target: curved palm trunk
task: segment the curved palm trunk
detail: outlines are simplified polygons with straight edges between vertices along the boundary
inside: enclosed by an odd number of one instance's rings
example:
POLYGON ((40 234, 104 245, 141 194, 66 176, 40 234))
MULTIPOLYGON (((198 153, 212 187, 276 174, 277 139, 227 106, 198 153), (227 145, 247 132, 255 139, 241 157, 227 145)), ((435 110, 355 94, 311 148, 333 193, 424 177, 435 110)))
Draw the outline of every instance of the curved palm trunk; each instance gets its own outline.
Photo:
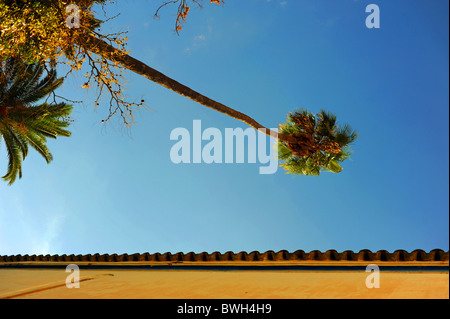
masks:
POLYGON ((126 54, 92 35, 79 35, 75 42, 82 47, 89 51, 119 64, 127 69, 145 77, 150 80, 163 86, 173 91, 205 106, 241 121, 258 130, 263 128, 266 135, 278 136, 279 139, 286 142, 292 142, 292 137, 280 133, 274 132, 260 124, 252 118, 225 105, 215 101, 197 92, 150 67, 144 63, 126 54))

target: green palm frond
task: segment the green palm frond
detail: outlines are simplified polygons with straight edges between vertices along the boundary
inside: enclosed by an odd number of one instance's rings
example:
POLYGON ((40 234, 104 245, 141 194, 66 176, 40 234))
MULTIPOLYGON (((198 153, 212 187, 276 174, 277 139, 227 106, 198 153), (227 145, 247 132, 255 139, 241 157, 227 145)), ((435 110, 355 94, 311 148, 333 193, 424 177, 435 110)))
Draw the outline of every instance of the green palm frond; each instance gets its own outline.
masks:
POLYGON ((54 159, 46 144, 48 138, 54 139, 58 136, 68 136, 72 134, 66 129, 70 124, 66 119, 71 113, 73 106, 63 103, 32 105, 62 85, 63 79, 57 77, 55 69, 49 70, 44 77, 44 64, 27 64, 17 59, 9 59, 0 63, 0 143, 2 138, 7 149, 8 163, 7 173, 3 177, 10 185, 14 183, 17 177, 22 178, 22 161, 27 157, 29 145, 35 150, 49 163, 54 159))
POLYGON ((17 176, 22 177, 21 163, 23 159, 23 155, 21 152, 20 145, 18 144, 16 139, 12 133, 7 126, 0 122, 0 133, 5 143, 7 149, 8 159, 8 167, 7 172, 3 179, 7 181, 11 184, 16 180, 17 176))
POLYGON ((352 153, 349 145, 356 141, 359 134, 346 124, 340 128, 337 124, 337 119, 335 115, 329 112, 322 110, 316 115, 305 109, 301 109, 289 114, 286 123, 281 125, 279 132, 285 135, 295 135, 310 134, 317 146, 317 150, 311 154, 300 156, 296 155, 286 142, 279 140, 277 146, 278 158, 281 162, 280 166, 284 168, 287 173, 297 175, 310 175, 319 176, 321 172, 325 171, 335 173, 340 173, 343 169, 341 165, 352 153), (319 147, 327 144, 332 145, 337 151, 330 151, 325 147, 319 147))

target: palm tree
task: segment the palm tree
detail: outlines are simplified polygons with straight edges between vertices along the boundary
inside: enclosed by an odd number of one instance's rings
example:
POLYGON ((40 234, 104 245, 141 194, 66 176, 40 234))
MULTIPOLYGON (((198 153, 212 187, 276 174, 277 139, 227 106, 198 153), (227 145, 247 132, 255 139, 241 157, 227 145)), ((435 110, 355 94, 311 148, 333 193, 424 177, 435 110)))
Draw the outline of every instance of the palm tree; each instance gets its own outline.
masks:
POLYGON ((52 156, 46 144, 46 138, 55 138, 59 135, 64 136, 71 136, 70 132, 64 129, 70 124, 67 120, 73 106, 63 103, 33 105, 34 103, 46 96, 60 86, 63 82, 63 78, 58 78, 54 69, 48 71, 47 75, 42 77, 45 69, 43 64, 34 64, 28 65, 18 59, 12 58, 0 63, 0 143, 3 138, 7 150, 7 154, 9 159, 7 172, 3 179, 11 185, 15 182, 17 176, 22 177, 22 162, 28 154, 28 146, 30 146, 43 156, 47 163, 52 162, 52 156))
MULTIPOLYGON (((90 0, 84 1, 76 0, 75 3, 84 3, 83 12, 88 12, 88 20, 93 22, 86 23, 85 28, 73 29, 70 33, 70 38, 67 46, 61 47, 51 41, 50 46, 55 45, 53 52, 63 51, 70 60, 74 52, 94 53, 105 61, 109 61, 144 77, 172 91, 207 107, 243 122, 257 130, 261 131, 270 136, 277 136, 280 142, 281 159, 285 161, 284 165, 288 173, 314 175, 318 175, 323 169, 334 172, 338 172, 342 169, 339 164, 348 157, 349 153, 348 145, 357 138, 356 132, 352 132, 348 126, 344 126, 345 130, 338 130, 332 122, 336 120, 334 115, 324 112, 318 113, 317 118, 309 113, 292 113, 288 115, 288 123, 281 126, 281 132, 274 132, 259 123, 251 117, 206 96, 154 69, 143 62, 131 56, 123 50, 115 47, 107 37, 93 30, 101 25, 101 21, 95 19, 94 14, 91 9, 94 4, 101 4, 107 2, 103 0, 90 0), (303 118, 301 114, 307 117, 308 121, 303 118)), ((61 5, 66 3, 60 0, 45 1, 41 0, 33 0, 34 3, 61 5)), ((180 3, 182 9, 185 8, 186 0, 167 1, 166 4, 180 3)), ((12 2, 25 4, 19 0, 9 0, 12 2)), ((15 36, 10 33, 10 37, 15 36)), ((21 52, 20 47, 17 52, 21 52)))
POLYGON ((289 173, 297 175, 314 175, 319 176, 321 171, 327 171, 335 173, 339 173, 343 170, 340 164, 351 155, 349 145, 355 141, 358 136, 357 132, 352 130, 350 126, 346 124, 341 129, 337 124, 337 120, 335 115, 322 110, 316 115, 313 114, 307 110, 302 109, 288 115, 287 123, 280 125, 280 130, 282 134, 296 137, 296 142, 287 142, 280 139, 278 143, 278 157, 283 163, 280 165, 289 173))

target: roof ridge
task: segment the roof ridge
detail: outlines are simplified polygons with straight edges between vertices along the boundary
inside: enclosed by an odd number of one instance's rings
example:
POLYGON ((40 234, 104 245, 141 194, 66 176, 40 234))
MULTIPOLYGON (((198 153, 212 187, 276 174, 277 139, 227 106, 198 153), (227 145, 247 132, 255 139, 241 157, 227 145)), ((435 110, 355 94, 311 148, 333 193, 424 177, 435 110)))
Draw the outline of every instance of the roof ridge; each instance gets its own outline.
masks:
POLYGON ((158 252, 151 254, 147 252, 142 254, 137 253, 133 254, 105 254, 65 255, 20 255, 0 256, 0 262, 140 262, 202 262, 211 261, 215 262, 224 261, 232 262, 233 261, 340 261, 386 261, 390 262, 407 261, 449 261, 449 251, 446 252, 441 249, 434 249, 427 253, 423 250, 417 249, 411 252, 400 249, 391 253, 386 250, 380 250, 375 252, 365 249, 355 252, 347 250, 340 253, 332 249, 324 252, 317 250, 306 252, 302 250, 298 250, 291 252, 284 250, 277 251, 269 250, 263 253, 257 251, 253 251, 249 253, 243 251, 236 253, 229 251, 224 253, 216 252, 210 253, 204 252, 198 253, 190 252, 186 253, 180 252, 173 254, 169 252, 163 253, 158 252))

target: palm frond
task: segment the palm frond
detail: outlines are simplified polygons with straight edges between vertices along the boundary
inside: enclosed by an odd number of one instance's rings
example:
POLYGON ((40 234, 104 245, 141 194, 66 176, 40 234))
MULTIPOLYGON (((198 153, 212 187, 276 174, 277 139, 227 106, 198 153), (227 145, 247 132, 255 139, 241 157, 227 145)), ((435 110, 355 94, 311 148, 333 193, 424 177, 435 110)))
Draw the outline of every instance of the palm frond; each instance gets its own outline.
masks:
POLYGON ((71 124, 67 119, 74 107, 64 103, 44 104, 33 105, 59 87, 63 83, 63 78, 57 78, 55 69, 50 70, 43 76, 45 70, 42 64, 33 64, 29 65, 17 59, 9 59, 0 63, 0 140, 3 139, 7 149, 8 159, 7 173, 3 178, 9 185, 13 184, 18 177, 22 178, 22 161, 27 157, 29 145, 34 149, 49 163, 54 159, 46 144, 48 138, 57 138, 57 136, 71 136, 70 132, 66 128, 71 124))
POLYGON ((22 160, 21 154, 21 150, 19 145, 9 129, 4 125, 0 125, 0 133, 5 143, 7 149, 8 161, 8 165, 6 174, 2 177, 7 183, 12 186, 18 175, 20 179, 22 176, 21 164, 22 160))
POLYGON ((299 137, 309 135, 312 145, 303 145, 311 149, 303 155, 298 155, 303 153, 298 151, 299 144, 293 150, 293 146, 283 141, 279 140, 277 147, 278 153, 278 158, 281 162, 281 166, 290 174, 301 175, 312 175, 319 176, 321 172, 325 171, 335 173, 340 173, 343 169, 341 164, 352 155, 349 145, 356 141, 359 134, 346 124, 340 128, 337 124, 337 117, 332 113, 322 110, 316 115, 305 109, 300 109, 289 114, 286 124, 280 125, 280 133, 289 136, 295 136, 299 137))

